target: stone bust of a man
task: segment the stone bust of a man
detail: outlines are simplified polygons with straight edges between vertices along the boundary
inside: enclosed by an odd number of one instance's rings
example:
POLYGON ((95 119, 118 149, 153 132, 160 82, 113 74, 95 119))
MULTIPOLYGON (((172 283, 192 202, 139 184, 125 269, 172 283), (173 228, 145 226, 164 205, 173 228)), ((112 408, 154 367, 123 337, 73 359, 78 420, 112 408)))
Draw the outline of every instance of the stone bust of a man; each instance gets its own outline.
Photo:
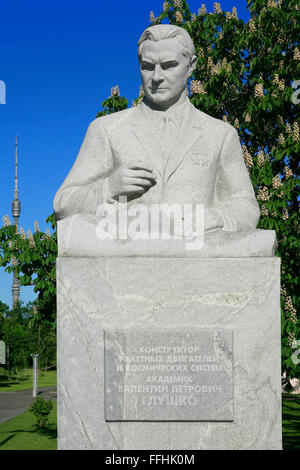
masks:
POLYGON ((145 30, 138 43, 138 55, 145 98, 138 106, 96 119, 90 124, 78 156, 70 172, 57 193, 54 202, 54 208, 58 221, 78 214, 96 214, 98 206, 103 203, 116 204, 120 196, 127 196, 129 202, 138 201, 146 205, 158 203, 204 204, 204 231, 247 232, 255 230, 259 217, 259 209, 244 161, 238 134, 233 127, 198 110, 192 105, 186 94, 186 85, 197 63, 192 40, 185 29, 172 25, 154 25, 145 30))

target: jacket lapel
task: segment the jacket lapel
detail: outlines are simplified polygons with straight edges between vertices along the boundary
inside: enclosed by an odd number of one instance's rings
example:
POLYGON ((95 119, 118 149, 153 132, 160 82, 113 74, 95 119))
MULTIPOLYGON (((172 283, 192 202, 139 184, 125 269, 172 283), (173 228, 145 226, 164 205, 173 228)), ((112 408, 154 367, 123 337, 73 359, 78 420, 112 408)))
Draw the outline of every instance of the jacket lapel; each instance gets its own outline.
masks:
POLYGON ((202 138, 202 128, 201 123, 199 118, 199 114, 192 104, 189 104, 188 108, 185 113, 179 132, 177 136, 175 144, 167 162, 165 170, 165 179, 165 184, 177 169, 195 143, 198 139, 202 138))
POLYGON ((138 140, 145 152, 149 160, 152 164, 155 169, 160 175, 162 178, 163 170, 162 166, 163 164, 163 159, 159 142, 158 138, 153 131, 151 126, 146 124, 148 121, 142 109, 142 106, 137 106, 134 111, 130 126, 130 130, 138 140))

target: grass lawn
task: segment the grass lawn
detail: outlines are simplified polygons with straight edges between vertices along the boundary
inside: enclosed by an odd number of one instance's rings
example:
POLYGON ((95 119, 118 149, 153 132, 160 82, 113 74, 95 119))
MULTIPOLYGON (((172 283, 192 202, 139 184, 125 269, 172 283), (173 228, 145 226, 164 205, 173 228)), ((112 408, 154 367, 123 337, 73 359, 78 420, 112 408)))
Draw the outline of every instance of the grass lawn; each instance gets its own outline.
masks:
MULTIPOLYGON (((0 392, 5 391, 14 391, 31 389, 33 386, 33 373, 32 369, 28 369, 21 371, 16 375, 9 378, 6 370, 2 367, 0 367, 0 392)), ((38 388, 50 386, 56 386, 56 370, 51 370, 49 371, 40 371, 38 379, 38 388)))
POLYGON ((9 421, 0 425, 0 450, 57 450, 57 432, 56 415, 57 409, 56 402, 53 400, 53 408, 49 416, 49 424, 47 428, 43 429, 39 428, 36 423, 34 415, 28 410, 20 415, 9 421))

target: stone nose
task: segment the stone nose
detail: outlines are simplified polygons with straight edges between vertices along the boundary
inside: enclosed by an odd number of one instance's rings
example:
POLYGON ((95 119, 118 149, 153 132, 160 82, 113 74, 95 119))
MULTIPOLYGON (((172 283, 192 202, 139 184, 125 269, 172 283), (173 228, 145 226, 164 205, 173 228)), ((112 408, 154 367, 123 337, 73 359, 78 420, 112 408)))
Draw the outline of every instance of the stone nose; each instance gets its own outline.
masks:
POLYGON ((154 70, 154 73, 152 78, 152 82, 156 84, 160 84, 164 79, 162 75, 162 70, 160 66, 158 65, 157 65, 154 70))

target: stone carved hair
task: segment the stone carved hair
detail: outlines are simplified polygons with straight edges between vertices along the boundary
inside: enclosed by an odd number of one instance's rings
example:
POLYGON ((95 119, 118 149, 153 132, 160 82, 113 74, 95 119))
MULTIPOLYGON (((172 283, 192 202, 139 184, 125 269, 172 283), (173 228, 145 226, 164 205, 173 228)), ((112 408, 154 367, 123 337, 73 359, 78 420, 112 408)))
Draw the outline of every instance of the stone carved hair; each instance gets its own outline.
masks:
POLYGON ((138 42, 138 55, 139 61, 141 58, 143 45, 145 41, 149 40, 157 42, 161 40, 174 38, 178 41, 181 48, 182 54, 187 57, 191 60, 195 53, 194 45, 192 40, 189 34, 184 28, 173 25, 158 24, 150 27, 145 30, 142 35, 138 42))

